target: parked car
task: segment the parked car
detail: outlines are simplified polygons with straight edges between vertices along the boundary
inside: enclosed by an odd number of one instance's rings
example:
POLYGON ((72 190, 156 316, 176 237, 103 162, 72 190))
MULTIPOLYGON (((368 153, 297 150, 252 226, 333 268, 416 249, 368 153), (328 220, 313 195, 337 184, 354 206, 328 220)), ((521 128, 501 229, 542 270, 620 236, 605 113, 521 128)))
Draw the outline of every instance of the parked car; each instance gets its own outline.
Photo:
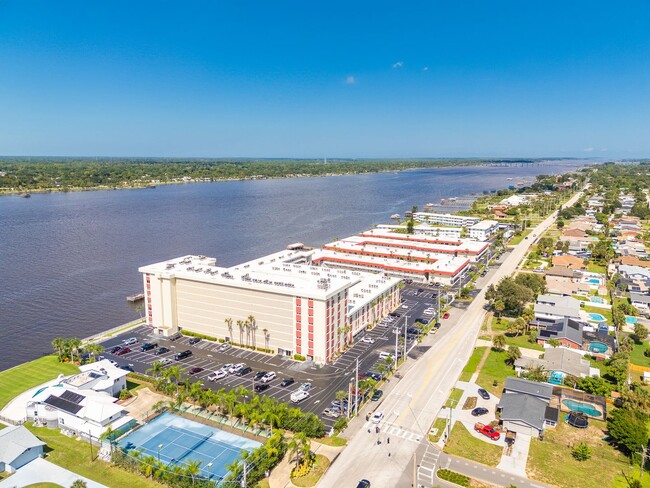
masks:
POLYGON ((107 351, 108 353, 115 354, 124 347, 120 345, 119 345, 111 347, 107 351))
POLYGON ((296 381, 292 378, 286 378, 281 381, 280 386, 285 387, 290 385, 294 383, 296 381))
POLYGON ((170 349, 166 347, 159 347, 154 353, 154 355, 160 355, 165 353, 170 352, 170 349))
POLYGON ((303 383, 299 386, 299 390, 305 391, 309 391, 312 387, 312 384, 308 382, 307 383, 303 383))
POLYGON ((471 413, 474 416, 479 416, 484 415, 488 413, 488 409, 481 407, 479 407, 472 410, 471 413))
POLYGON ((449 319, 450 315, 448 312, 446 313, 444 313, 443 318, 444 319, 449 319))
POLYGON ((238 376, 243 376, 251 372, 252 372, 252 368, 248 366, 244 366, 244 367, 238 370, 235 374, 238 376))
POLYGON ((210 381, 215 381, 219 379, 223 378, 227 376, 227 372, 225 370, 221 369, 210 374, 207 378, 210 381))
POLYGON ((490 399, 490 394, 484 389, 483 388, 479 388, 478 391, 478 393, 483 399, 488 400, 490 399))
POLYGON ((337 418, 341 416, 340 410, 333 408, 327 408, 323 411, 323 415, 327 417, 333 418, 337 418))
POLYGON ((123 347, 115 353, 115 355, 120 356, 124 355, 131 352, 131 349, 127 347, 123 347))
POLYGON ((164 358, 158 361, 159 362, 164 366, 171 364, 172 364, 173 361, 169 358, 164 358))
POLYGON ((266 374, 261 378, 261 382, 266 383, 268 383, 275 379, 277 375, 276 374, 275 372, 270 372, 266 374))
POLYGON ((359 481, 356 488, 370 488, 371 486, 371 482, 365 479, 363 479, 359 481))
POLYGON ((197 374, 203 371, 203 368, 199 367, 193 367, 189 370, 189 374, 192 375, 197 374))
POLYGON ((128 345, 132 345, 137 343, 138 341, 139 340, 135 337, 133 337, 123 340, 123 343, 128 346, 128 345))
POLYGON ((486 436, 495 441, 500 439, 500 433, 494 429, 490 426, 479 422, 474 425, 474 430, 486 436))
POLYGON ((178 353, 174 355, 174 359, 178 361, 179 360, 181 360, 191 356, 193 354, 191 350, 187 350, 178 353))
POLYGON ((152 343, 146 342, 141 345, 141 351, 148 351, 154 349, 158 346, 157 343, 152 343))
POLYGON ((134 369, 132 364, 124 364, 126 365, 121 365, 120 368, 127 371, 134 372, 134 369))
POLYGON ((376 390, 373 394, 371 398, 371 401, 379 401, 379 400, 383 395, 383 390, 376 390))
POLYGON ((224 352, 231 348, 231 344, 229 342, 225 342, 218 348, 219 352, 224 352))
POLYGON ((434 326, 437 330, 438 329, 441 327, 441 323, 440 322, 436 322, 434 326))
POLYGON ((196 344, 201 341, 201 338, 197 337, 193 337, 187 342, 191 345, 192 345, 196 344))
POLYGON ((229 375, 230 374, 234 374, 245 367, 245 364, 243 363, 233 364, 228 370, 229 375))
POLYGON ((258 393, 262 392, 270 388, 270 385, 263 383, 258 383, 257 385, 256 383, 254 390, 258 393))
POLYGON ((267 371, 258 371, 255 375, 255 380, 259 380, 263 377, 269 372, 267 371))
POLYGON ((366 336, 361 339, 361 342, 366 343, 372 344, 376 341, 374 339, 368 336, 366 336))
POLYGON ((298 390, 291 394, 290 400, 294 403, 299 403, 309 397, 309 392, 301 389, 298 390))
POLYGON ((382 412, 375 412, 372 417, 371 420, 373 424, 378 424, 383 419, 384 415, 382 412))
POLYGON ((228 374, 231 367, 235 365, 231 363, 227 363, 227 364, 222 365, 220 369, 221 370, 225 371, 228 374))

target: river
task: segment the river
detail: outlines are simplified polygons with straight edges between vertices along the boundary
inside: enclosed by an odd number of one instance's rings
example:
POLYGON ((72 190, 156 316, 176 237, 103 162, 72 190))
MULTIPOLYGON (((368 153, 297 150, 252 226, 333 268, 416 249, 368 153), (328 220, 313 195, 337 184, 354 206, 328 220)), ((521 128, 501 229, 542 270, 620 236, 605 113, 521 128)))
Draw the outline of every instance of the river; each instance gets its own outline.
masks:
POLYGON ((317 245, 364 230, 373 224, 390 221, 390 215, 445 198, 504 188, 523 177, 568 172, 587 162, 573 160, 515 167, 452 167, 399 172, 325 177, 239 181, 160 186, 154 189, 37 194, 28 199, 12 196, 0 197, 0 328, 3 340, 0 350, 0 370, 4 369, 51 352, 51 340, 57 336, 82 338, 137 318, 135 308, 126 302, 126 295, 142 291, 142 283, 137 267, 186 254, 199 254, 217 257, 218 264, 228 266, 281 249, 293 241, 317 245))

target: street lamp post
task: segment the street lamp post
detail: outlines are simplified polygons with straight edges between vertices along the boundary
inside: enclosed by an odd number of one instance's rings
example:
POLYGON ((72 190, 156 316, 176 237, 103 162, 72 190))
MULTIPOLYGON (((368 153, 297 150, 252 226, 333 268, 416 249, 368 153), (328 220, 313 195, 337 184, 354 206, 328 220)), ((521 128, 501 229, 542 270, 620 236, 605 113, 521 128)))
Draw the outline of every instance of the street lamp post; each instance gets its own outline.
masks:
POLYGON ((205 466, 208 468, 208 479, 211 479, 212 477, 211 468, 213 464, 214 463, 210 462, 205 466))
POLYGON ((157 458, 159 465, 160 463, 160 451, 164 445, 162 443, 157 446, 157 458))

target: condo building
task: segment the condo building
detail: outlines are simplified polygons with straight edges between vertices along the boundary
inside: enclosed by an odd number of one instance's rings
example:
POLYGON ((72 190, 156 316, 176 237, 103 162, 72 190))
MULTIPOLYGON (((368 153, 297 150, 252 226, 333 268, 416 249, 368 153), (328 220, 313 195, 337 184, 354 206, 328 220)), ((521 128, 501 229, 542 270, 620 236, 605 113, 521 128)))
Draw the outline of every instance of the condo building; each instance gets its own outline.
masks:
POLYGON ((444 226, 461 227, 468 227, 477 223, 482 219, 476 217, 462 216, 450 214, 445 214, 425 212, 416 212, 413 216, 413 220, 417 222, 425 222, 431 224, 436 224, 444 226))

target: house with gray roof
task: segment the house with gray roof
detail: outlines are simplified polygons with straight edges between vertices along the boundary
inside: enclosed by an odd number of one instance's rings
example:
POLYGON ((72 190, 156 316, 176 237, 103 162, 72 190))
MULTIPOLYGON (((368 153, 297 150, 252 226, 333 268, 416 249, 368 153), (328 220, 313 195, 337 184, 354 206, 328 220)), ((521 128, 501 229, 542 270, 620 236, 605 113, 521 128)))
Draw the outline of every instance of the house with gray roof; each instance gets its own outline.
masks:
POLYGON ((591 367, 589 361, 585 360, 580 352, 562 347, 544 349, 543 359, 522 357, 515 361, 515 370, 519 376, 532 368, 541 367, 556 377, 563 377, 569 375, 579 378, 594 376, 600 376, 600 369, 591 367))
POLYGON ((500 422, 505 429, 521 434, 540 436, 545 428, 555 426, 559 418, 559 409, 550 406, 550 400, 553 394, 553 386, 543 383, 539 383, 514 377, 507 377, 505 387, 497 408, 500 413, 500 422))
POLYGON ((534 307, 535 317, 538 319, 560 319, 565 318, 580 319, 580 301, 572 297, 560 296, 544 294, 538 297, 534 307))
POLYGON ((650 295, 632 292, 630 292, 630 298, 631 304, 635 307, 639 309, 648 310, 650 307, 650 295))
POLYGON ((19 426, 13 426, 0 430, 0 472, 7 471, 5 472, 13 473, 18 469, 26 464, 42 455, 45 443, 41 441, 25 427, 21 425, 19 426))

